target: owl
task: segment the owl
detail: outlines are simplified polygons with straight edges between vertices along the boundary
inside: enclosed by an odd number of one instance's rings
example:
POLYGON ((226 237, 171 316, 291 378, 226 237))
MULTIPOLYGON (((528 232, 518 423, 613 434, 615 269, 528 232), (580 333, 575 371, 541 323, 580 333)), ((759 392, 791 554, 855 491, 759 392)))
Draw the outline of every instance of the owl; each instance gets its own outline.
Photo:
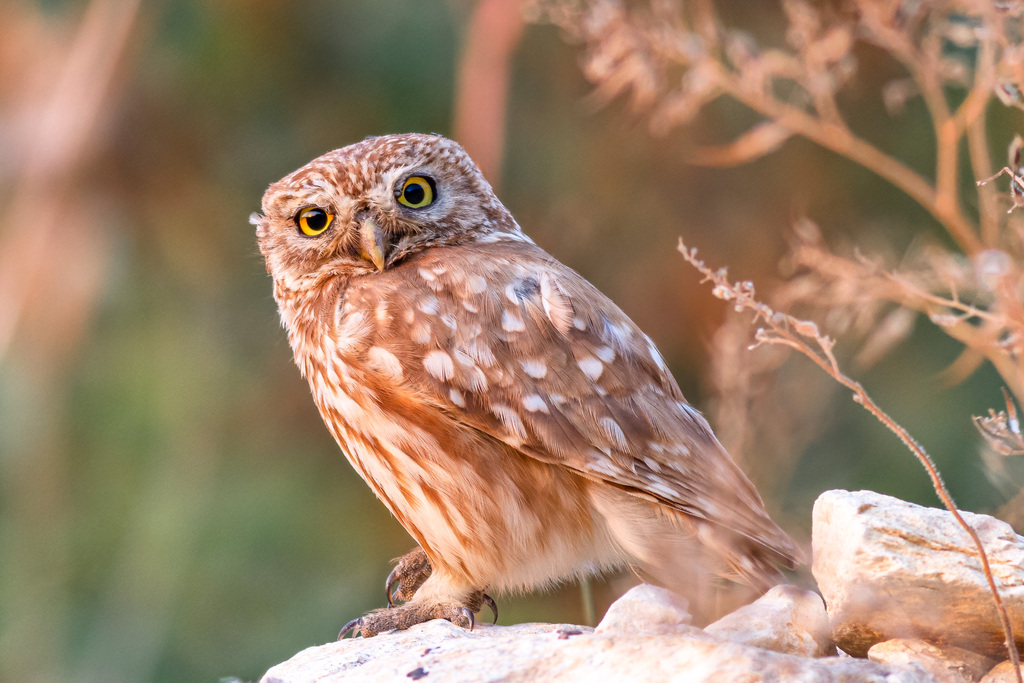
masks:
POLYGON ((252 219, 297 366, 307 381, 324 422, 355 469, 419 545, 400 560, 385 584, 389 606, 352 621, 343 631, 366 637, 440 617, 470 629, 483 604, 498 612, 490 593, 529 590, 628 565, 645 580, 682 592, 690 579, 695 544, 711 549, 723 574, 763 590, 779 581, 779 567, 793 567, 799 554, 792 540, 770 519, 755 488, 719 443, 705 419, 685 400, 656 346, 614 303, 580 275, 544 251, 525 234, 464 150, 456 142, 433 134, 376 136, 325 154, 270 186, 252 219))

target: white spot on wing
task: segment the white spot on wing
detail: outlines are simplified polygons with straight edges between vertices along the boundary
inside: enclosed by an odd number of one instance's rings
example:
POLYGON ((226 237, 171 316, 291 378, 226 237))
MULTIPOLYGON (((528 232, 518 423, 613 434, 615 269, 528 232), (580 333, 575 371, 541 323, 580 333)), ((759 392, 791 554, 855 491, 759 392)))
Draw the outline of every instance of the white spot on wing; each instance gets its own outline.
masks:
POLYGON ((450 398, 453 403, 458 406, 464 408, 466 405, 463 394, 457 389, 452 388, 449 393, 450 398))
POLYGON ((443 351, 438 350, 434 350, 427 353, 423 360, 424 367, 429 374, 442 381, 446 381, 451 378, 454 372, 454 365, 450 356, 443 351))
POLYGON ((521 317, 509 311, 504 311, 502 319, 502 327, 505 331, 512 332, 517 332, 525 330, 525 324, 521 317))
POLYGON ((468 385, 471 391, 478 392, 483 392, 487 390, 488 386, 487 377, 479 367, 473 367, 469 374, 468 385))
POLYGON ((497 362, 490 347, 486 342, 478 338, 474 338, 466 347, 466 351, 475 362, 485 367, 491 367, 497 362))
POLYGON ((597 421, 604 435, 615 445, 618 450, 623 451, 628 450, 628 445, 626 441, 625 436, 621 428, 615 420, 609 417, 603 417, 597 421))
POLYGON ((502 404, 496 404, 491 406, 491 410, 494 415, 499 418, 504 427, 514 435, 520 439, 525 439, 527 435, 526 429, 524 424, 517 413, 509 406, 502 404))
POLYGON ((419 268, 418 273, 423 279, 429 282, 433 282, 436 278, 435 273, 425 268, 419 268))
POLYGON ((436 296, 430 295, 421 300, 418 304, 418 308, 424 313, 430 315, 437 314, 439 307, 439 301, 436 296))
POLYGON ((546 413, 548 412, 546 403, 540 395, 536 394, 531 394, 524 396, 522 402, 525 409, 531 412, 535 412, 540 411, 546 413))
POLYGON ((652 340, 646 335, 644 335, 648 348, 649 353, 652 359, 662 372, 666 374, 671 374, 662 356, 652 340))
POLYGON ((577 361, 580 368, 587 377, 593 381, 597 381, 603 372, 604 366, 600 360, 592 356, 585 356, 577 361))
POLYGON ((567 334, 573 321, 573 310, 568 298, 548 272, 543 272, 540 283, 542 303, 545 313, 558 331, 564 335, 567 334))
POLYGON ((547 373, 547 364, 541 359, 531 359, 527 360, 519 361, 524 371, 531 377, 538 379, 544 378, 547 373))
POLYGON ((487 288, 487 282, 481 275, 472 275, 467 280, 467 288, 470 293, 475 294, 483 293, 487 288))
POLYGON ((601 346, 595 350, 596 356, 601 360, 605 362, 612 362, 615 358, 615 351, 611 347, 605 346, 601 346))
POLYGON ((509 283, 504 290, 506 298, 513 304, 519 304, 519 298, 515 286, 516 283, 509 283))

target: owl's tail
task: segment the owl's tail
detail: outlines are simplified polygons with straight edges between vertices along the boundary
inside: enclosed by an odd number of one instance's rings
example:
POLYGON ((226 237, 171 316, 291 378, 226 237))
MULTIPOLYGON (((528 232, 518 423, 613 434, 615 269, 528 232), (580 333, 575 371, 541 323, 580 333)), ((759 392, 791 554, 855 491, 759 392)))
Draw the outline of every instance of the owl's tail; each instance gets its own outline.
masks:
POLYGON ((607 487, 593 487, 592 500, 606 522, 610 533, 633 567, 646 580, 691 598, 699 592, 712 573, 747 585, 763 592, 783 581, 780 567, 793 568, 800 559, 800 552, 780 528, 770 529, 774 543, 761 542, 729 528, 704 520, 699 520, 671 508, 607 487), (728 568, 701 552, 701 546, 710 549, 728 568))

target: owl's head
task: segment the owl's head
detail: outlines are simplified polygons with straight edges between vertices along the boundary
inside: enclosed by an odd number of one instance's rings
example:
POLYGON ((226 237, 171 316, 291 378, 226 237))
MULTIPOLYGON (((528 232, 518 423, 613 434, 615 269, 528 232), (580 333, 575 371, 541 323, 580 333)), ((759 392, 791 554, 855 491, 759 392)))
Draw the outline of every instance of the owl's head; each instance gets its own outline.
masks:
POLYGON ((263 215, 253 214, 249 220, 257 227, 257 238, 271 276, 291 289, 300 289, 326 277, 369 274, 390 268, 417 251, 433 246, 498 239, 503 235, 522 239, 518 226, 494 194, 488 182, 460 145, 439 135, 403 134, 374 137, 322 155, 269 187, 262 200, 263 215))

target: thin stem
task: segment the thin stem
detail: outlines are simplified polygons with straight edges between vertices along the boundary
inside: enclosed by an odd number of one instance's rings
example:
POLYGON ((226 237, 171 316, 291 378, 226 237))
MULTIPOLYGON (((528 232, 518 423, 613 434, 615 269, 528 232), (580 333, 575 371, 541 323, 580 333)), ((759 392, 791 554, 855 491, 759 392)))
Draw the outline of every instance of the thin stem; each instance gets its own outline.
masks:
POLYGON ((1006 646, 1017 680, 1021 681, 1020 660, 1011 623, 994 578, 986 551, 977 533, 966 521, 958 510, 933 461, 922 446, 914 440, 907 430, 897 423, 872 400, 860 383, 848 377, 840 370, 832 352, 832 341, 818 333, 816 324, 779 313, 755 299, 753 287, 736 285, 730 282, 724 269, 715 272, 697 258, 696 250, 689 249, 681 239, 678 247, 685 260, 704 275, 705 280, 713 283, 716 296, 731 302, 737 307, 752 311, 757 319, 763 320, 770 330, 758 330, 756 337, 758 343, 778 344, 792 348, 811 360, 839 383, 852 392, 854 400, 880 421, 901 440, 924 467, 939 498, 960 526, 966 531, 975 547, 1004 632, 1006 646))

